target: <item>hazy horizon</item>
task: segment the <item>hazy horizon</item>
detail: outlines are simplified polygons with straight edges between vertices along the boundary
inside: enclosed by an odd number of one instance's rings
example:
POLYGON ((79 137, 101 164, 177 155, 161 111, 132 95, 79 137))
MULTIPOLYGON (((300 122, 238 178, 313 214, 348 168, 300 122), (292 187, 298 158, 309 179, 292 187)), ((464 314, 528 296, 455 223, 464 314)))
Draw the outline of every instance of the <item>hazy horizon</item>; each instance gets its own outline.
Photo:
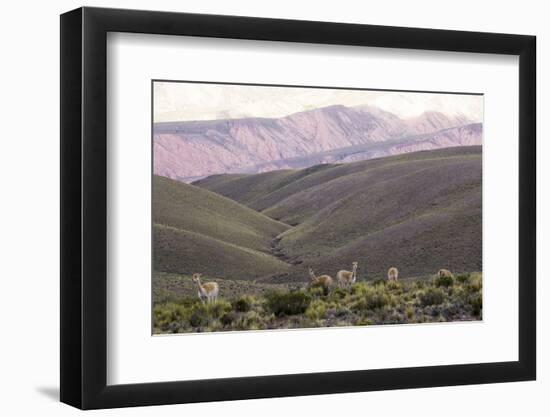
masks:
POLYGON ((367 105, 392 113, 403 119, 413 118, 429 111, 439 112, 451 116, 463 116, 473 122, 481 122, 483 118, 483 96, 468 94, 427 93, 392 91, 356 90, 316 88, 279 87, 255 85, 211 84, 200 83, 155 81, 153 99, 154 107, 154 122, 200 121, 254 117, 279 118, 295 113, 336 105, 351 107, 367 105))

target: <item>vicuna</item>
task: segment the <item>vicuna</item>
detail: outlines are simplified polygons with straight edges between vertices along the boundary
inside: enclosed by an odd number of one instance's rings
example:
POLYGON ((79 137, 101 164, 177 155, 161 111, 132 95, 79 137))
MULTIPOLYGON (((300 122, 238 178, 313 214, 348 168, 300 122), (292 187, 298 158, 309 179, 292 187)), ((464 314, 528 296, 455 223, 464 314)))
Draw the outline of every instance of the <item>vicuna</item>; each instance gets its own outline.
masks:
POLYGON ((357 270, 358 262, 353 262, 352 265, 352 270, 351 272, 346 270, 340 270, 337 274, 337 278, 338 284, 340 288, 350 288, 352 284, 356 282, 356 274, 357 270))
POLYGON ((388 270, 387 275, 388 281, 397 281, 398 279, 398 269, 395 267, 390 267, 388 270))
POLYGON ((452 272, 446 269, 440 269, 437 274, 438 278, 447 277, 454 278, 452 272))
POLYGON ((333 283, 333 279, 328 275, 326 275, 316 276, 312 268, 309 268, 309 273, 311 280, 308 286, 310 288, 315 286, 322 287, 325 293, 327 295, 331 288, 333 283))
POLYGON ((219 293, 219 285, 215 282, 208 282, 201 284, 200 278, 202 274, 196 273, 193 276, 193 281, 198 284, 199 289, 198 294, 199 299, 204 302, 205 301, 208 303, 216 301, 219 293))

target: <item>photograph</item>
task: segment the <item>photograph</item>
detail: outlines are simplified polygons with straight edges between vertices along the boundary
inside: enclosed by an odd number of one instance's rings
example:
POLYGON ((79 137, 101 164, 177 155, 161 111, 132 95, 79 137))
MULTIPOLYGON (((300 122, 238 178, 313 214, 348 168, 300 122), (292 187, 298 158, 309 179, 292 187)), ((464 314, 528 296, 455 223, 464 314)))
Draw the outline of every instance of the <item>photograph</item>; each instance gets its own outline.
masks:
POLYGON ((152 172, 152 334, 192 333, 475 321, 482 320, 482 174, 483 94, 474 93, 407 91, 152 80, 152 172))

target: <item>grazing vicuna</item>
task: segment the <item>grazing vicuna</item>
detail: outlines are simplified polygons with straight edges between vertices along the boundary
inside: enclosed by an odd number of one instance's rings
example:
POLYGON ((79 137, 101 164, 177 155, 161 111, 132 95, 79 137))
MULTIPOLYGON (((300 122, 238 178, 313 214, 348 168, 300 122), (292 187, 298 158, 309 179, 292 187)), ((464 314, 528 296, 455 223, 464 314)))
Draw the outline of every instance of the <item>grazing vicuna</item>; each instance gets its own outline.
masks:
POLYGON ((309 273, 311 280, 309 284, 308 283, 308 288, 315 287, 319 287, 323 288, 325 294, 329 293, 333 283, 333 279, 328 275, 326 275, 316 276, 312 268, 309 268, 309 273))
POLYGON ((397 281, 398 279, 398 269, 395 267, 391 267, 388 269, 387 276, 388 281, 397 281))
POLYGON ((205 301, 208 303, 216 301, 219 293, 219 285, 215 282, 208 282, 201 284, 200 278, 202 274, 196 273, 193 276, 193 281, 199 286, 198 295, 199 299, 204 302, 205 301))
POLYGON ((351 288, 351 285, 356 282, 356 277, 358 262, 352 262, 352 272, 345 270, 340 270, 337 274, 337 279, 339 287, 343 289, 345 288, 347 289, 351 288))
POLYGON ((446 269, 440 269, 437 274, 438 279, 439 278, 444 278, 442 277, 449 278, 454 278, 454 276, 451 271, 450 271, 446 269))

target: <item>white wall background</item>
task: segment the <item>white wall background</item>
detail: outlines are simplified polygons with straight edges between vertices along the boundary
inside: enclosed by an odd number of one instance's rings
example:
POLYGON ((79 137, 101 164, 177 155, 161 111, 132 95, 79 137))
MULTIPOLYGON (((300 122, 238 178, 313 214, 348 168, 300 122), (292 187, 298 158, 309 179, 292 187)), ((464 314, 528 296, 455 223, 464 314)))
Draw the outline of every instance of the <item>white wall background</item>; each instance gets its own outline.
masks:
MULTIPOLYGON (((0 89, 2 125, 0 163, 2 202, 0 206, 0 273, 2 278, 0 312, 2 339, 0 346, 0 410, 3 415, 76 415, 77 411, 58 402, 59 294, 59 214, 59 14, 83 4, 76 1, 62 0, 53 3, 33 1, 3 4, 1 23, 2 64, 0 68, 2 84, 0 89)), ((92 6, 133 8, 317 20, 531 34, 538 35, 539 203, 539 260, 549 253, 550 247, 550 222, 540 214, 550 209, 550 191, 542 189, 550 179, 549 161, 550 146, 541 139, 550 133, 548 123, 541 118, 550 96, 550 85, 542 74, 548 71, 550 34, 543 1, 529 0, 520 2, 463 0, 459 2, 391 0, 371 3, 342 0, 334 2, 283 0, 264 2, 249 0, 203 0, 195 2, 161 0, 89 1, 85 4, 92 6)), ((436 416, 513 415, 546 416, 550 410, 547 393, 550 389, 550 325, 550 303, 543 303, 550 286, 539 265, 538 304, 538 381, 534 382, 292 398, 98 411, 94 415, 162 416, 175 415, 272 416, 310 414, 330 416, 343 412, 377 415, 436 416)))

